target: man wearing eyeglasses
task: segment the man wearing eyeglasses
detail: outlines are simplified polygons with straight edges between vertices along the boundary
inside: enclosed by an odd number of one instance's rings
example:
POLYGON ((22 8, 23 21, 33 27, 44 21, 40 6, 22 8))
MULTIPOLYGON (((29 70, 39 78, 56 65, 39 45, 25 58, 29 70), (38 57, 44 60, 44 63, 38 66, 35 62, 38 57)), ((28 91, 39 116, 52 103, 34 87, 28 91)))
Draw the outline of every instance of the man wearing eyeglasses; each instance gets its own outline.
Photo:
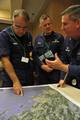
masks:
POLYGON ((30 33, 28 31, 28 26, 30 21, 29 16, 24 9, 18 9, 20 10, 15 10, 13 14, 13 22, 12 26, 9 27, 1 31, 0 36, 0 58, 2 62, 3 66, 3 70, 1 72, 1 78, 3 82, 2 83, 2 87, 12 87, 13 85, 13 89, 15 93, 15 94, 20 95, 20 94, 22 95, 23 93, 22 86, 30 85, 34 84, 33 83, 31 76, 32 78, 32 55, 32 48, 33 50, 32 41, 32 37, 30 33))

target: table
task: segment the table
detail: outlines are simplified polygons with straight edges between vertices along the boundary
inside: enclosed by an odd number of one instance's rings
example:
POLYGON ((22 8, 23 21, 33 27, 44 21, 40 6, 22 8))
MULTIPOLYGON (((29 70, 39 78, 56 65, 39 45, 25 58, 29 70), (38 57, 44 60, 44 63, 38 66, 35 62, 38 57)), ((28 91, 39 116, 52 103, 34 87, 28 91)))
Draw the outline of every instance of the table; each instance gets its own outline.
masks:
POLYGON ((78 120, 80 117, 80 90, 67 85, 65 88, 56 88, 57 84, 53 84, 51 85, 45 85, 33 86, 23 87, 24 91, 24 96, 19 96, 14 94, 12 88, 0 88, 0 120, 33 120, 31 119, 38 120, 78 120))

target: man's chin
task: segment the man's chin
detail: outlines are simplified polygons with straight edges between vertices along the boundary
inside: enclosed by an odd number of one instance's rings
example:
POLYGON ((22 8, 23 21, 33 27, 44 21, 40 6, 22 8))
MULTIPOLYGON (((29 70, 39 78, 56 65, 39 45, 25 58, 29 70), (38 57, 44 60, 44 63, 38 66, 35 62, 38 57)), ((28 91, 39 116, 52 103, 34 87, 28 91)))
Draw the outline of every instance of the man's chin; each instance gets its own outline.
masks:
POLYGON ((18 34, 19 37, 21 37, 25 34, 18 34))
POLYGON ((50 35, 52 32, 53 31, 50 31, 46 32, 46 35, 50 35))

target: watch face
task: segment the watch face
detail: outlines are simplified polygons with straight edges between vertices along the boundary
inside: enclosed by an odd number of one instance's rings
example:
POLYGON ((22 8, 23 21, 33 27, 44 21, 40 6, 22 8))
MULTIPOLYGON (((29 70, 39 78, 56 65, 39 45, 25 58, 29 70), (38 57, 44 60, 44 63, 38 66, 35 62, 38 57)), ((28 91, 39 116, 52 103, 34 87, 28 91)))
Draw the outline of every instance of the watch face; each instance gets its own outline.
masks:
POLYGON ((77 80, 75 79, 72 80, 72 85, 76 86, 77 84, 77 80))

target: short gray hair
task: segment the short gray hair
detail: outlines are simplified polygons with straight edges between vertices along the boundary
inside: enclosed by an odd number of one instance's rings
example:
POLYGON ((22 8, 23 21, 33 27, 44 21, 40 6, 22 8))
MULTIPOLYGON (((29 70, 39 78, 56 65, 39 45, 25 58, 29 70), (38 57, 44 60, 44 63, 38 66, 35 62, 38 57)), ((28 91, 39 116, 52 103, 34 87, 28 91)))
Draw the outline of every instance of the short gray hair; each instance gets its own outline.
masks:
POLYGON ((40 24, 41 22, 42 21, 43 21, 47 19, 47 18, 51 18, 48 16, 50 15, 45 14, 41 15, 41 17, 39 19, 40 24))
POLYGON ((30 20, 28 13, 23 9, 16 9, 13 13, 13 21, 14 19, 15 18, 19 16, 23 16, 25 19, 25 21, 29 20, 28 21, 30 20))
POLYGON ((80 20, 80 5, 72 5, 70 6, 62 12, 61 13, 62 16, 68 14, 66 15, 70 15, 68 16, 72 19, 70 20, 80 20))

